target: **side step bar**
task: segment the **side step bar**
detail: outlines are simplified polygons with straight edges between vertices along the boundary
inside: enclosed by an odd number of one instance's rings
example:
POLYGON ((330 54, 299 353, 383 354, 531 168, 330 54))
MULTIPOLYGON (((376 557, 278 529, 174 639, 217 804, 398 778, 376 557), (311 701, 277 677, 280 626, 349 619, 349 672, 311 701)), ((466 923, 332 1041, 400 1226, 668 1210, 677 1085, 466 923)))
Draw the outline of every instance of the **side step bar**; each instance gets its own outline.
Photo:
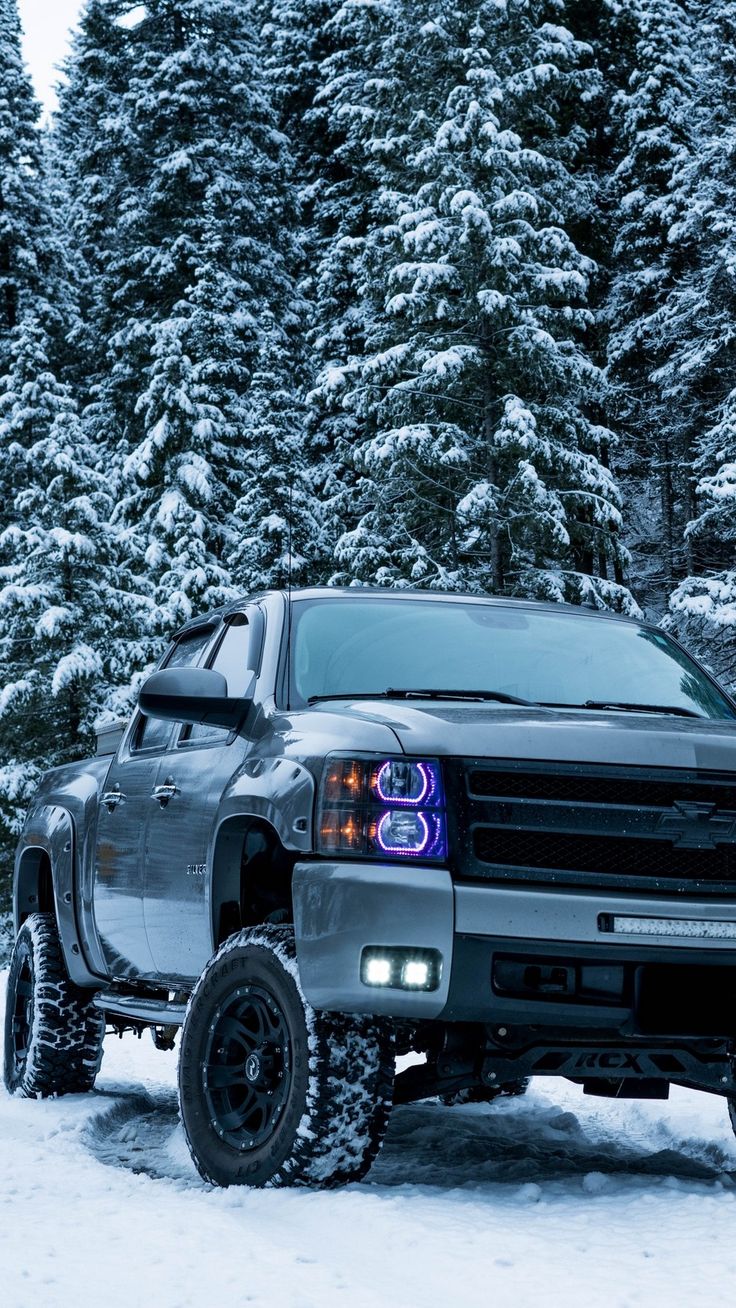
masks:
POLYGON ((152 1026, 179 1026, 183 1024, 187 1004, 165 1000, 101 992, 94 997, 94 1005, 104 1013, 145 1022, 152 1026))

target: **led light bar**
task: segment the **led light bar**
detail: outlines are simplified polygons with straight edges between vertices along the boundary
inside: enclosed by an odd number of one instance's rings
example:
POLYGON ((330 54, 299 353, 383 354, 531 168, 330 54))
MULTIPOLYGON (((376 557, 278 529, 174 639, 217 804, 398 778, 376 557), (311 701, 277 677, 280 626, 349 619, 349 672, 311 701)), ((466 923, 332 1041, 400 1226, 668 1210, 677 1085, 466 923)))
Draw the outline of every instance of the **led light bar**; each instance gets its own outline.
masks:
POLYGON ((602 915, 606 921, 600 923, 600 929, 618 934, 642 936, 662 936, 692 939, 717 940, 736 940, 736 921, 655 917, 645 917, 614 915, 602 915))

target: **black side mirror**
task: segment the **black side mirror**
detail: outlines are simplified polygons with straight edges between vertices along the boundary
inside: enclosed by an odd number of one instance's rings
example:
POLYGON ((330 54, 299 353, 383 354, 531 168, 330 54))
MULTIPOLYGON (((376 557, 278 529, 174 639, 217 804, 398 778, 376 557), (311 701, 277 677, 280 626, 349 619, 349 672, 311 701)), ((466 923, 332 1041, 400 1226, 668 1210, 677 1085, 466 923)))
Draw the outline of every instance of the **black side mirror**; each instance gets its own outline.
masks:
POLYGON ((141 712, 148 716, 191 724, 204 724, 235 730, 242 725, 252 702, 256 677, 253 675, 243 697, 229 697, 226 678, 212 669, 178 667, 153 673, 144 683, 139 693, 139 705, 141 712))

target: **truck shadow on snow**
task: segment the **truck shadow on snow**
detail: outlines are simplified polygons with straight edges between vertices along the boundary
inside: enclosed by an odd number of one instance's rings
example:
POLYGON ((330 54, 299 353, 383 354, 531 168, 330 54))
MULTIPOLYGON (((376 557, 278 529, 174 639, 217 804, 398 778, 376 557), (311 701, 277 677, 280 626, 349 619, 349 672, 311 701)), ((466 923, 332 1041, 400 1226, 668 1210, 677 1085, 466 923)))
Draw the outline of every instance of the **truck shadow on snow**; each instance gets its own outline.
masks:
MULTIPOLYGON (((394 1109, 385 1145, 364 1186, 392 1188, 409 1184, 445 1190, 466 1186, 534 1184, 588 1178, 587 1188, 594 1189, 590 1174, 611 1180, 635 1177, 736 1184, 736 1159, 719 1146, 700 1139, 679 1139, 664 1118, 661 1123, 638 1119, 633 1108, 631 1122, 621 1126, 619 1135, 610 1123, 583 1122, 572 1112, 529 1098, 498 1106, 448 1107, 432 1102, 394 1109)), ((96 1115, 83 1130, 83 1142, 101 1163, 189 1187, 203 1187, 190 1159, 179 1119, 175 1095, 167 1093, 151 1094, 116 1092, 113 1107, 96 1115)))

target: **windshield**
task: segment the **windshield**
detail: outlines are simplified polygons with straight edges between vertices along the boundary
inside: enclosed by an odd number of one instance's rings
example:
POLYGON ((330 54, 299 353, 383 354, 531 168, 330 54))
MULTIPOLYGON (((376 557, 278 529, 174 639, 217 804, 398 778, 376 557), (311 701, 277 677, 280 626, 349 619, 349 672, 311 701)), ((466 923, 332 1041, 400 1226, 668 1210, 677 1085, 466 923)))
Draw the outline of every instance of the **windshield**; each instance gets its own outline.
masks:
POLYGON ((303 704, 313 697, 381 694, 390 689, 494 692, 537 703, 572 706, 605 705, 669 707, 711 718, 735 718, 736 714, 717 688, 666 634, 631 622, 611 620, 583 612, 536 610, 479 601, 388 599, 357 595, 293 602, 290 703, 303 704))

